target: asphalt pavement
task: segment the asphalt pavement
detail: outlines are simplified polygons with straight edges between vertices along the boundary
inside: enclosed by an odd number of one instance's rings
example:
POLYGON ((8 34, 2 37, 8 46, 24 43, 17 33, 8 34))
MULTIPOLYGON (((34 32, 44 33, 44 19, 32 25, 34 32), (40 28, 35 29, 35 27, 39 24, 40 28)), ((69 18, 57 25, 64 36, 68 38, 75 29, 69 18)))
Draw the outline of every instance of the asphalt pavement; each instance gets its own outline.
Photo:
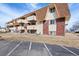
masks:
POLYGON ((58 45, 52 45, 44 43, 40 43, 25 41, 11 41, 1 40, 0 43, 0 56, 78 56, 79 54, 79 48, 69 47, 58 45))

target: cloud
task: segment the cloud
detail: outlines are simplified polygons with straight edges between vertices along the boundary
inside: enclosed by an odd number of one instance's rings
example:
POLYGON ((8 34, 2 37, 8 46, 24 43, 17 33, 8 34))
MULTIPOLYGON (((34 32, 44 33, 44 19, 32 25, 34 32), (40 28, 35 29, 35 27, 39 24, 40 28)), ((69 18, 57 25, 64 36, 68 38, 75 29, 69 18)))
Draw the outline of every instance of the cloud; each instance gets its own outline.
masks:
POLYGON ((0 15, 0 26, 5 26, 5 23, 11 20, 12 18, 12 17, 7 15, 1 14, 0 15))
POLYGON ((74 19, 73 21, 79 21, 78 19, 79 17, 79 12, 78 14, 79 10, 79 7, 78 9, 79 5, 79 4, 70 4, 69 9, 70 7, 71 19, 69 20, 74 19))
POLYGON ((12 9, 5 4, 0 4, 0 12, 2 12, 10 16, 14 16, 15 17, 20 15, 17 11, 12 9))
POLYGON ((35 10, 37 8, 37 4, 39 3, 30 3, 30 4, 35 10))
POLYGON ((23 13, 19 12, 19 10, 15 10, 11 7, 10 7, 6 4, 0 4, 0 25, 4 26, 6 22, 11 20, 22 15, 26 12, 25 9, 23 13))
POLYGON ((70 8, 75 4, 71 3, 69 4, 68 4, 70 8))
MULTIPOLYGON (((0 25, 2 25, 3 26, 6 22, 18 17, 22 16, 23 15, 33 11, 37 9, 38 9, 37 4, 38 3, 28 3, 24 4, 24 6, 26 8, 22 9, 23 11, 24 12, 20 12, 18 9, 18 8, 22 8, 22 6, 17 8, 17 6, 14 7, 16 8, 14 8, 10 6, 9 7, 10 3, 9 5, 7 4, 0 4, 0 17, 1 21, 0 19, 0 25)), ((20 5, 21 5, 21 4, 20 3, 20 5)))
POLYGON ((39 7, 36 5, 39 3, 26 3, 25 6, 29 12, 31 12, 38 9, 39 7))
POLYGON ((71 17, 68 23, 67 29, 71 29, 72 27, 72 30, 74 25, 79 25, 79 12, 78 14, 79 10, 79 7, 78 9, 79 5, 79 4, 75 4, 73 3, 74 4, 69 4, 70 14, 71 12, 71 17))
POLYGON ((48 4, 44 3, 26 3, 26 7, 29 11, 30 12, 37 10, 46 6, 48 4))

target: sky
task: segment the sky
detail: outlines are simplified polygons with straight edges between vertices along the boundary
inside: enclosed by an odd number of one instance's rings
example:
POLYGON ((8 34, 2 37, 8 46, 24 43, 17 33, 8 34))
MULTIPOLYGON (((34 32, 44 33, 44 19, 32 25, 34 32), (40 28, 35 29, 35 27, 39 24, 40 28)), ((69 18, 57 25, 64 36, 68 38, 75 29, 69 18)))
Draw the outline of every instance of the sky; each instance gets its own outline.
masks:
POLYGON ((10 20, 14 19, 23 15, 31 12, 35 10, 39 9, 48 5, 48 3, 42 3, 44 4, 40 3, 3 3, 1 4, 0 2, 0 26, 4 27, 6 22, 10 21, 10 20))
MULTIPOLYGON (((48 3, 0 3, 0 26, 4 27, 6 22, 10 21, 11 20, 21 16, 28 13, 33 11, 44 7, 48 5, 48 3)), ((69 18, 68 26, 65 28, 69 29, 73 27, 72 26, 77 24, 78 26, 79 24, 79 4, 75 3, 70 3, 72 4, 68 4, 71 15, 70 20, 69 18)))
POLYGON ((71 16, 69 20, 68 25, 66 28, 70 31, 70 29, 74 29, 74 27, 72 26, 75 26, 73 25, 78 26, 77 29, 79 29, 79 13, 78 14, 79 10, 79 3, 71 3, 73 4, 69 4, 69 8, 71 16))

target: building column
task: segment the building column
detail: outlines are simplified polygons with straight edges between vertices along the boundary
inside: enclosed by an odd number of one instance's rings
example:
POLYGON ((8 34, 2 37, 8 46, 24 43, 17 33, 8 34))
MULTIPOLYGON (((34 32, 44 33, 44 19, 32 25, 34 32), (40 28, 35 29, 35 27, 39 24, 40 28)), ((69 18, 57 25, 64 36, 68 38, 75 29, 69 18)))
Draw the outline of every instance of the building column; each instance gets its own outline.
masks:
POLYGON ((18 28, 17 25, 15 31, 18 32, 18 28))
POLYGON ((56 35, 59 36, 64 36, 65 34, 65 18, 63 17, 64 18, 60 18, 56 19, 56 35))
POLYGON ((49 35, 49 20, 45 20, 43 23, 43 34, 48 35, 49 35))
POLYGON ((25 33, 27 33, 27 25, 29 24, 25 23, 24 25, 25 33))

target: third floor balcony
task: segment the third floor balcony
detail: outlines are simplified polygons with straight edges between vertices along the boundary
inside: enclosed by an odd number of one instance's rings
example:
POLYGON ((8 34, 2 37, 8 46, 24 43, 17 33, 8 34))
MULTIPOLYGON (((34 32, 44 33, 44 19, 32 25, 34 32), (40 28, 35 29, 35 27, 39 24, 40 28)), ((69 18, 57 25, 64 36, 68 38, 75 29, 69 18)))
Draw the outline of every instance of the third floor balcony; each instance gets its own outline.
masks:
POLYGON ((27 17, 28 22, 29 21, 34 20, 36 20, 36 16, 34 15, 27 17))
POLYGON ((23 19, 18 19, 17 22, 20 23, 27 23, 27 20, 23 19))

